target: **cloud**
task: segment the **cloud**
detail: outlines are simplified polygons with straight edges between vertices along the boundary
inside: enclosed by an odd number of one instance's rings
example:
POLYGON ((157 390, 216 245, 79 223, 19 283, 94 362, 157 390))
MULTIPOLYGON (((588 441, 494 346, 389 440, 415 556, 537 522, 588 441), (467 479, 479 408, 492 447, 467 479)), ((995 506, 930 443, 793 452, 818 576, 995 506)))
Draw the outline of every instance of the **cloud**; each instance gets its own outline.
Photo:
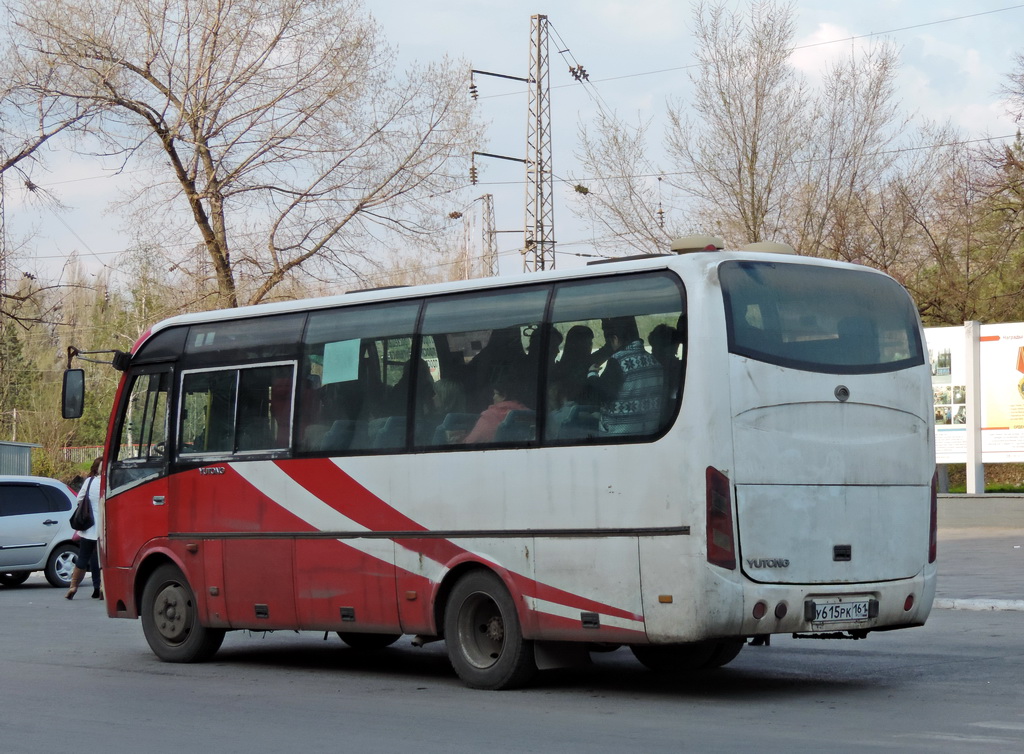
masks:
POLYGON ((634 0, 607 0, 603 2, 578 3, 579 13, 596 18, 606 29, 614 29, 624 42, 644 42, 670 40, 690 36, 686 23, 691 15, 690 4, 671 0, 649 0, 639 3, 634 0))
POLYGON ((831 65, 854 54, 866 52, 878 41, 874 38, 868 37, 854 38, 858 36, 848 28, 830 23, 824 22, 818 24, 812 33, 796 39, 790 59, 791 65, 808 77, 811 84, 818 85, 822 81, 824 73, 831 65))

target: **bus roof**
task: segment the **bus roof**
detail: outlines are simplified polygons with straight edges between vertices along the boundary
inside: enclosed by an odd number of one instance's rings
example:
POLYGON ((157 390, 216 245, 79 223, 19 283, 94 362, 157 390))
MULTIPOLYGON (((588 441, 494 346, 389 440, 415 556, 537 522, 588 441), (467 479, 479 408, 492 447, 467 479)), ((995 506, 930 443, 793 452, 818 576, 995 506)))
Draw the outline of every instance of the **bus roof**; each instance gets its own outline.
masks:
POLYGON ((198 324, 354 305, 373 302, 414 298, 571 279, 648 270, 664 269, 700 271, 726 260, 742 260, 790 263, 799 262, 818 266, 843 267, 886 274, 874 269, 850 263, 803 256, 781 255, 775 252, 742 251, 704 251, 681 254, 651 255, 604 262, 583 267, 430 284, 350 291, 342 294, 175 315, 156 324, 135 343, 133 353, 147 340, 158 332, 174 326, 198 324))

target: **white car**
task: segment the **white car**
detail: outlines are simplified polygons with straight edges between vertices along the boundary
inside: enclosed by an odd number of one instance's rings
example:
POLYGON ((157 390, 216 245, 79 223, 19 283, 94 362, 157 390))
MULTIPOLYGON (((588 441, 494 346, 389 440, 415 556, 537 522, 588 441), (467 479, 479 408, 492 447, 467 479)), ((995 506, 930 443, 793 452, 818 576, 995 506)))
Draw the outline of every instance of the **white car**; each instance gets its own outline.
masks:
POLYGON ((43 477, 0 475, 0 585, 10 587, 24 583, 33 571, 44 571, 46 579, 52 586, 65 588, 69 585, 78 547, 69 520, 76 503, 76 494, 65 484, 57 480, 43 477))

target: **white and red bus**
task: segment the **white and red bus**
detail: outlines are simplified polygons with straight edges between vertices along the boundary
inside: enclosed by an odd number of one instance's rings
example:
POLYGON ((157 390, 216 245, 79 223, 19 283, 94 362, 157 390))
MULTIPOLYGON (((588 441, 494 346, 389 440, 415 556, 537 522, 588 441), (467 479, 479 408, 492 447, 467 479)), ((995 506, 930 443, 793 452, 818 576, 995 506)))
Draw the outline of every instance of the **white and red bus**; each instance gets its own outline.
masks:
POLYGON ((204 660, 217 651, 228 629, 333 631, 354 648, 380 648, 407 634, 421 642, 444 638, 455 671, 473 688, 507 688, 525 683, 537 669, 580 662, 591 648, 626 644, 647 667, 675 672, 725 665, 750 641, 763 644, 772 633, 848 638, 924 624, 934 597, 936 513, 930 376, 920 321, 908 293, 888 275, 855 265, 765 252, 705 250, 513 277, 374 291, 174 317, 153 327, 117 365, 125 371, 114 405, 105 457, 102 555, 108 615, 141 620, 155 655, 172 663, 204 660))

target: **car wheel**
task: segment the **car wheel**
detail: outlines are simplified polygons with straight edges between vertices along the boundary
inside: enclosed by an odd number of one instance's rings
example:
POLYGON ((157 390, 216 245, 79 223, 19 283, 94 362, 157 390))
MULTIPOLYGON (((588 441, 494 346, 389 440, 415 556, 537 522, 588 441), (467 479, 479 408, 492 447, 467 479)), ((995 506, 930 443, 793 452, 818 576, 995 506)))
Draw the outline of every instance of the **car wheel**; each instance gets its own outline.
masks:
POLYGON ((524 639, 515 605, 511 596, 499 577, 491 571, 478 570, 463 576, 455 585, 448 600, 444 620, 446 642, 450 661, 460 678, 471 688, 496 690, 514 688, 524 685, 537 671, 532 642, 524 639))
POLYGON ((214 655, 224 640, 225 630, 204 627, 199 621, 198 611, 194 593, 181 571, 174 564, 164 564, 156 569, 148 579, 143 590, 141 613, 144 634, 154 654, 165 662, 188 663, 205 661, 214 655))
POLYGON ((30 572, 16 572, 12 573, 0 573, 0 585, 11 587, 15 587, 21 585, 28 579, 30 572))
POLYGON ((72 574, 75 566, 75 561, 78 551, 77 545, 70 543, 63 543, 54 548, 48 559, 45 571, 45 577, 52 587, 65 588, 70 586, 72 574))

